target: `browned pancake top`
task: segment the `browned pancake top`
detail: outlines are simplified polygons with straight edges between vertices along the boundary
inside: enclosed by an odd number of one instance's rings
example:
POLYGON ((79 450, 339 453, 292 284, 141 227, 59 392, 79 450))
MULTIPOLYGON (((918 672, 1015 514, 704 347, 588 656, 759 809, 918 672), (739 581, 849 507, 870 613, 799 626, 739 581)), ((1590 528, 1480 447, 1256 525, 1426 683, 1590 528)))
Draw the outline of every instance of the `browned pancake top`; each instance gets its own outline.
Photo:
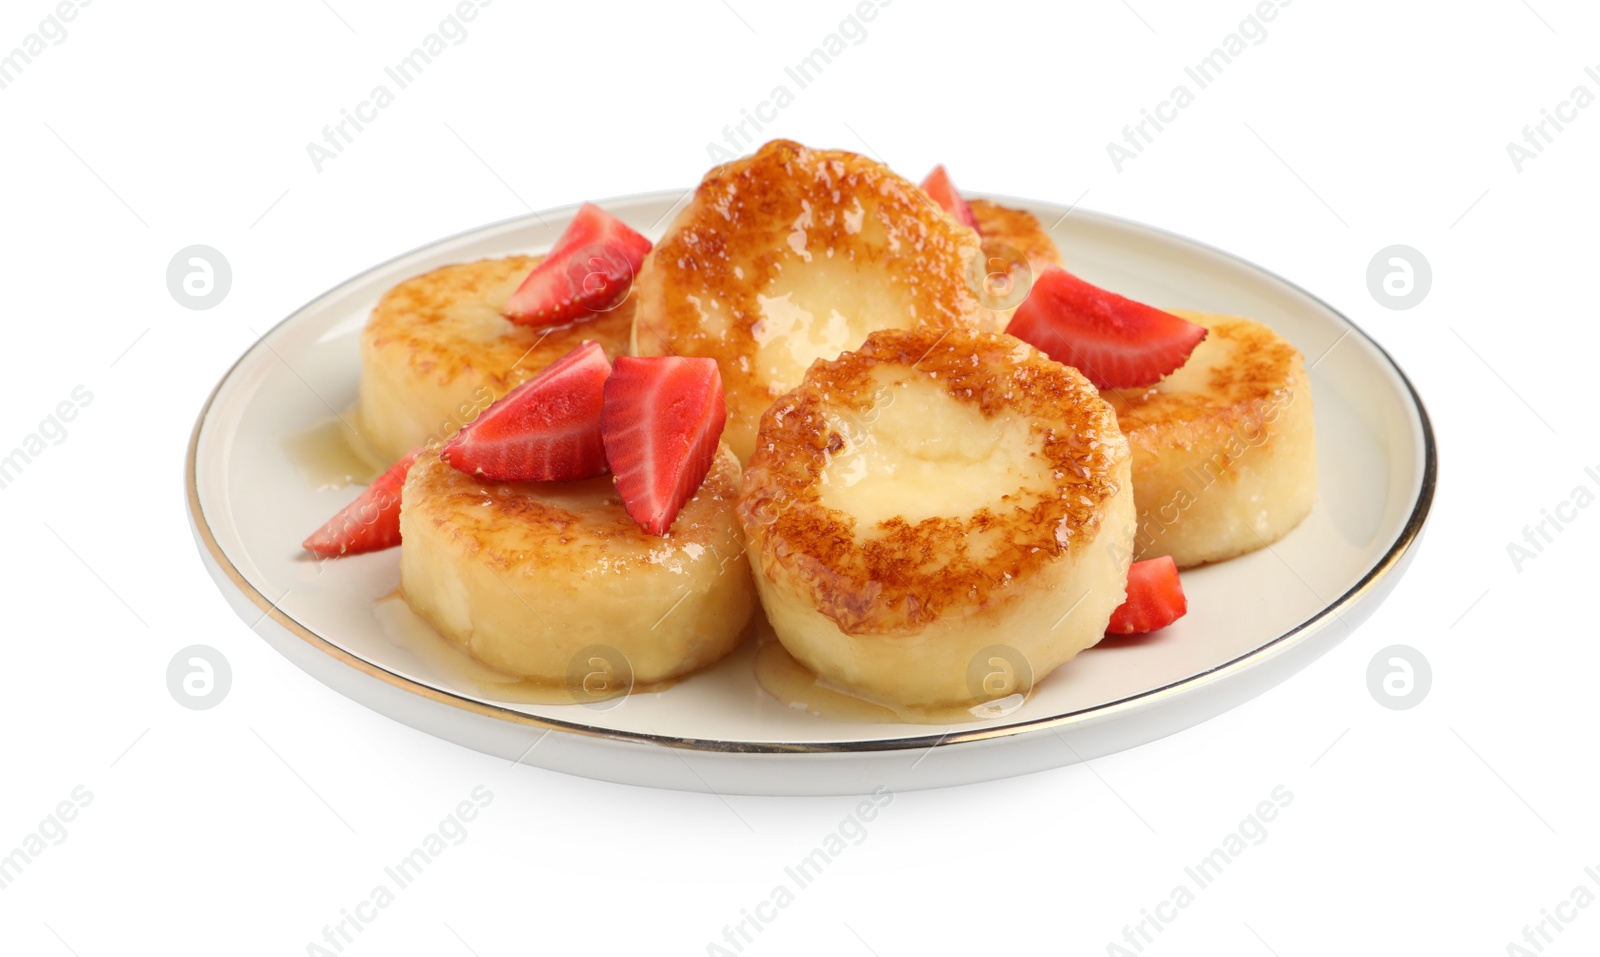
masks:
MULTIPOLYGON (((874 314, 847 317, 884 327, 993 325, 994 317, 978 303, 968 275, 979 254, 978 236, 937 207, 920 188, 871 159, 840 150, 812 150, 790 141, 769 142, 752 156, 714 168, 643 264, 639 275, 636 343, 640 354, 712 357, 718 360, 733 417, 752 432, 761 412, 794 382, 773 383, 760 369, 758 354, 770 309, 762 301, 774 288, 826 269, 828 286, 851 298, 870 288, 874 314)), ((805 304, 824 324, 829 303, 815 297, 805 304)))
POLYGON ((1172 388, 1172 377, 1145 389, 1105 390, 1104 395, 1114 408, 1131 445, 1157 453, 1162 446, 1190 447, 1197 443, 1214 443, 1241 430, 1258 428, 1262 421, 1276 418, 1275 407, 1294 401, 1297 386, 1305 381, 1302 354, 1268 327, 1246 319, 1173 309, 1172 313, 1207 327, 1211 332, 1189 361, 1201 361, 1209 353, 1229 348, 1233 360, 1215 363, 1198 390, 1172 388))
POLYGON ((588 338, 599 342, 609 358, 628 353, 633 313, 633 295, 611 311, 561 326, 535 328, 514 324, 500 315, 500 309, 543 256, 514 256, 445 266, 408 280, 387 291, 373 311, 362 335, 367 348, 384 351, 399 350, 407 357, 414 375, 447 384, 468 370, 475 371, 498 396, 529 378, 588 338))
POLYGON ((568 568, 577 576, 623 574, 643 564, 671 566, 672 562, 698 559, 708 550, 722 548, 730 562, 738 557, 737 536, 727 509, 740 489, 740 466, 730 450, 722 447, 705 481, 677 516, 667 536, 648 535, 627 515, 610 475, 574 482, 488 482, 462 472, 442 462, 436 450, 425 450, 413 464, 402 492, 402 509, 446 531, 453 547, 486 563, 497 574, 513 576, 525 571, 547 576, 553 565, 568 568))
POLYGON ((1046 265, 1062 265, 1060 254, 1052 238, 1033 214, 1025 210, 1003 206, 987 200, 975 199, 969 203, 977 219, 985 252, 990 253, 998 247, 1008 247, 1025 256, 1036 272, 1046 265))
POLYGON ((762 550, 763 567, 780 566, 809 593, 813 604, 848 634, 912 634, 944 615, 1009 599, 1039 567, 1078 552, 1097 536, 1106 502, 1120 490, 1115 471, 1129 454, 1111 410, 1084 376, 1007 335, 963 330, 885 330, 872 334, 861 348, 813 366, 802 385, 776 402, 763 417, 756 452, 749 462, 739 509, 749 548, 762 550), (902 367, 941 386, 950 397, 979 411, 985 419, 1016 415, 1028 423, 1032 454, 1041 457, 1055 480, 1050 491, 994 489, 992 504, 966 516, 926 518, 913 524, 898 516, 869 529, 858 528, 854 517, 823 505, 820 478, 832 455, 848 453, 846 440, 828 421, 841 413, 867 420, 880 384, 873 370, 882 365, 902 367))

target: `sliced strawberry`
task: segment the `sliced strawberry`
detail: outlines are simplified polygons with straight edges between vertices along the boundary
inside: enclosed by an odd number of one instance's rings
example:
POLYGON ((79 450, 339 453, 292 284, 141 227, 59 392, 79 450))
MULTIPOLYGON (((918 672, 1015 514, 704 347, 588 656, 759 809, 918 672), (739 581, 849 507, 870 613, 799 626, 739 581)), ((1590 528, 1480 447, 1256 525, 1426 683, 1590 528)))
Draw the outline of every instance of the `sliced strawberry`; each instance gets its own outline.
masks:
POLYGON ((1176 564, 1170 555, 1134 563, 1130 569, 1125 602, 1114 611, 1107 627, 1107 635, 1125 635, 1140 634, 1157 630, 1173 623, 1186 613, 1187 605, 1176 564))
POLYGON ((935 201, 959 222, 976 230, 979 230, 978 222, 971 208, 955 187, 945 167, 941 164, 936 166, 928 175, 920 185, 935 201))
POLYGON ((524 325, 541 326, 562 324, 613 308, 625 298, 645 255, 653 248, 649 240, 597 206, 586 202, 543 262, 534 268, 501 310, 506 319, 524 325))
POLYGON ((648 535, 664 535, 685 503, 694 495, 710 470, 727 414, 720 374, 716 361, 708 358, 658 357, 644 358, 618 357, 611 378, 606 382, 601 427, 606 455, 626 511, 648 535))
POLYGON ((441 458, 455 469, 492 481, 565 481, 593 477, 607 471, 600 429, 604 386, 612 368, 599 344, 588 340, 492 404, 480 416, 457 432, 441 451, 441 458))
POLYGON ((1204 327, 1091 285, 1059 267, 1050 266, 1038 274, 1026 299, 1018 306, 1006 332, 1029 343, 1061 363, 1076 367, 1100 389, 1150 386, 1183 365, 1208 332, 1204 327))
POLYGON ((408 472, 420 451, 420 447, 411 451, 372 482, 363 493, 304 541, 304 548, 322 557, 336 557, 391 548, 400 543, 401 490, 408 472))

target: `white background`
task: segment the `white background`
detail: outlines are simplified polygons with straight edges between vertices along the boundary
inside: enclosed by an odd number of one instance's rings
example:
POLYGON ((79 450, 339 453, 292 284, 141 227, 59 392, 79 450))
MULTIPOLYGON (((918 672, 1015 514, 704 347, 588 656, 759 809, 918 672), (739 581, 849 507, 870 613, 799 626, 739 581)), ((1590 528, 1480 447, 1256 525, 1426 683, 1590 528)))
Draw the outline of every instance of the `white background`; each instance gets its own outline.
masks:
MULTIPOLYGON (((498 0, 333 162, 316 172, 305 150, 453 8, 449 0, 99 3, 0 93, 0 270, 5 296, 0 449, 10 450, 80 384, 94 401, 0 496, 6 554, 0 855, 17 845, 79 784, 94 795, 67 832, 0 894, 0 949, 16 954, 302 954, 479 784, 495 799, 453 846, 345 953, 497 956, 552 951, 700 954, 848 815, 854 799, 778 800, 657 792, 515 767, 402 727, 331 692, 280 658, 231 613, 203 571, 185 518, 180 465, 193 418, 218 376, 263 330, 318 293, 375 263, 450 233, 540 208, 693 183, 708 165, 707 144, 761 100, 852 8, 840 3, 522 4, 498 0), (197 642, 218 647, 233 664, 232 694, 210 712, 175 705, 163 675, 175 650, 197 642), (174 252, 200 242, 224 251, 235 273, 230 296, 209 312, 180 308, 164 282, 174 252)), ((1442 447, 1441 487, 1419 558, 1386 604, 1340 647, 1279 688, 1189 732, 1082 766, 949 791, 904 793, 745 952, 897 955, 1037 951, 1101 955, 1280 784, 1294 800, 1246 852, 1144 951, 1153 954, 1501 954, 1600 864, 1593 786, 1595 631, 1590 615, 1600 508, 1586 511, 1518 572, 1506 550, 1600 465, 1594 426, 1594 263, 1600 108, 1589 107, 1518 173, 1505 146, 1568 96, 1600 59, 1600 11, 1577 0, 1295 3, 1133 162, 1116 172, 1105 145, 1156 103, 1253 8, 1247 0, 950 4, 898 0, 783 113, 768 133, 876 154, 914 178, 942 160, 963 187, 1073 203, 1156 224, 1250 258, 1325 297, 1390 349, 1428 402, 1442 447), (1368 659, 1394 642, 1416 646, 1433 662, 1433 691, 1414 711, 1380 709, 1365 686, 1368 659), (1415 246, 1433 263, 1433 291, 1408 312, 1380 308, 1364 280, 1373 253, 1395 242, 1415 246)), ((53 9, 48 0, 8 0, 0 12, 1 54, 53 9)), ((1600 942, 1600 906, 1580 911, 1546 953, 1590 954, 1600 942)))

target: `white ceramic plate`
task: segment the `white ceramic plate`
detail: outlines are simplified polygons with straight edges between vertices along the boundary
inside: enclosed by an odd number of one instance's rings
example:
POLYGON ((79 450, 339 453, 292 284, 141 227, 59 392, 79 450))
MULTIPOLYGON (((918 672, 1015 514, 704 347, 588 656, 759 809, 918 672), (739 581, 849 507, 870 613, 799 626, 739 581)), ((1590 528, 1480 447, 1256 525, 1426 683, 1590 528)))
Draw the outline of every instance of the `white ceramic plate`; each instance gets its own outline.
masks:
MULTIPOLYGON (((496 224, 445 240, 372 269, 313 301, 275 327, 228 372, 202 410, 188 453, 187 482, 191 517, 207 568, 239 614, 267 641, 323 683, 405 724, 509 760, 620 782, 716 792, 780 794, 850 793, 947 785, 1008 776, 1091 758, 1151 740, 1198 723, 1279 683, 1345 637, 1395 582, 1430 508, 1436 473, 1435 445, 1425 409, 1402 373, 1379 347, 1330 306, 1268 272, 1200 244, 1141 225, 1049 204, 1000 198, 1050 223, 1065 260, 1085 279, 1156 305, 1246 315, 1269 324, 1301 349, 1311 367, 1319 459, 1318 501, 1307 521, 1270 549, 1184 574, 1190 614, 1154 639, 1092 649, 1052 674, 1020 709, 993 721, 945 726, 841 723, 785 708, 754 681, 749 649, 660 693, 631 695, 604 708, 505 702, 415 654, 379 622, 373 603, 398 585, 397 550, 324 563, 309 561, 297 543, 357 492, 315 487, 289 448, 295 437, 354 403, 359 371, 357 336, 382 292, 405 279, 446 263, 548 249, 576 208, 496 224)), ((602 206, 654 239, 684 193, 670 192, 604 202, 602 206)))

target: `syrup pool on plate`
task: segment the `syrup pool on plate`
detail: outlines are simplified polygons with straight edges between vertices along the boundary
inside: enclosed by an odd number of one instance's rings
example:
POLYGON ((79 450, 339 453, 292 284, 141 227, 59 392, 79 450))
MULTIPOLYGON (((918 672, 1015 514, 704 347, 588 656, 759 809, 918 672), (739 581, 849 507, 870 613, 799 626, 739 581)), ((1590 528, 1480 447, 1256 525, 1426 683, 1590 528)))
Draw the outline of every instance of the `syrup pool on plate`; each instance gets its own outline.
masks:
POLYGON ((316 488, 325 489, 368 484, 384 469, 374 465, 371 456, 364 453, 362 441, 351 425, 355 420, 349 412, 342 416, 328 419, 289 437, 284 444, 289 458, 303 477, 316 488))
POLYGON ((484 665, 444 638, 430 625, 414 613, 397 590, 373 602, 373 613, 391 644, 411 654, 429 674, 449 687, 464 689, 488 699, 529 704, 595 705, 623 695, 656 692, 671 687, 676 679, 646 684, 633 682, 630 676, 601 675, 585 681, 581 698, 564 682, 543 682, 506 674, 484 665))

